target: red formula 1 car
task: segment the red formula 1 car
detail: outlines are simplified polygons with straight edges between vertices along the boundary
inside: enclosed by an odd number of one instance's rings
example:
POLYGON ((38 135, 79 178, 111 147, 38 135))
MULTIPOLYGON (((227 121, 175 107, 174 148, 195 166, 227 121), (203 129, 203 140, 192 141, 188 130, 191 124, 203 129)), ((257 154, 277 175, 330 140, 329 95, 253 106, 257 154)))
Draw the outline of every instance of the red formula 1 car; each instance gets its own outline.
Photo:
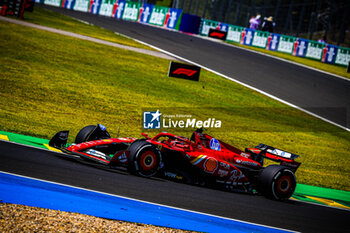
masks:
POLYGON ((68 131, 60 131, 50 140, 49 145, 58 148, 69 156, 103 164, 112 168, 124 167, 133 174, 146 177, 160 176, 182 182, 194 184, 199 184, 231 190, 262 194, 273 199, 282 200, 288 199, 294 192, 296 185, 295 173, 300 164, 294 160, 299 156, 267 145, 261 144, 254 148, 247 148, 242 151, 204 133, 202 129, 198 129, 192 134, 191 139, 164 132, 158 134, 152 138, 145 134, 143 139, 127 138, 111 138, 105 127, 99 124, 97 126, 89 125, 80 130, 73 144, 67 146, 68 131), (271 165, 263 168, 264 158, 280 163, 280 165, 271 165))

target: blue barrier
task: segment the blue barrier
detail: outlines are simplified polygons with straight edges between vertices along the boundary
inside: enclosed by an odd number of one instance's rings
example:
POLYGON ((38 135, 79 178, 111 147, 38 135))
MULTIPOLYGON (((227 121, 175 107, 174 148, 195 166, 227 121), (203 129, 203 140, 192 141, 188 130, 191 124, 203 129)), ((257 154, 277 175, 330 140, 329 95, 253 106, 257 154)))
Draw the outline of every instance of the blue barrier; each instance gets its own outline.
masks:
POLYGON ((201 22, 201 18, 199 16, 187 14, 183 13, 180 25, 179 31, 186 32, 186 33, 199 34, 199 30, 201 22))
POLYGON ((84 214, 111 219, 133 222, 180 229, 208 232, 289 232, 285 230, 253 224, 231 219, 223 218, 174 208, 140 201, 118 196, 63 185, 2 172, 0 172, 0 199, 2 202, 26 205, 31 206, 84 214))

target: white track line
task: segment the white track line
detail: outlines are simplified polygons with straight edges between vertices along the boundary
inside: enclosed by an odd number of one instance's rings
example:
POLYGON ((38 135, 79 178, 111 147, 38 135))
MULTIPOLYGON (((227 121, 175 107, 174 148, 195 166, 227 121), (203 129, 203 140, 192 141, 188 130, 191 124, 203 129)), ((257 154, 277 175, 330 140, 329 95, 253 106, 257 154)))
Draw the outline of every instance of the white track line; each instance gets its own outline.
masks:
POLYGON ((169 60, 174 60, 174 58, 160 52, 146 49, 138 48, 120 44, 112 42, 99 39, 92 37, 79 34, 58 29, 53 28, 39 25, 30 23, 27 22, 14 19, 1 16, 0 17, 0 21, 4 21, 16 24, 33 28, 41 30, 58 34, 84 40, 93 42, 105 45, 123 49, 136 52, 145 54, 169 60))
MULTIPOLYGON (((289 106, 295 108, 308 114, 324 121, 338 127, 347 131, 350 132, 350 128, 345 127, 339 124, 325 118, 309 111, 298 106, 288 102, 268 93, 252 86, 244 83, 228 76, 218 72, 214 70, 192 61, 162 49, 147 43, 136 39, 133 39, 136 41, 140 43, 148 46, 159 51, 168 55, 176 58, 183 61, 200 67, 220 76, 224 78, 244 86, 250 89, 260 93, 271 98, 289 106)), ((307 67, 308 68, 325 73, 330 74, 330 73, 318 70, 313 68, 307 67)), ((292 62, 284 60, 285 59, 275 58, 287 62, 294 63, 292 62)), ((129 38, 131 38, 127 36, 122 34, 121 35, 125 36, 129 38)), ((297 63, 296 63, 294 64, 301 65, 297 63)), ((249 51, 251 50, 246 49, 249 51)))

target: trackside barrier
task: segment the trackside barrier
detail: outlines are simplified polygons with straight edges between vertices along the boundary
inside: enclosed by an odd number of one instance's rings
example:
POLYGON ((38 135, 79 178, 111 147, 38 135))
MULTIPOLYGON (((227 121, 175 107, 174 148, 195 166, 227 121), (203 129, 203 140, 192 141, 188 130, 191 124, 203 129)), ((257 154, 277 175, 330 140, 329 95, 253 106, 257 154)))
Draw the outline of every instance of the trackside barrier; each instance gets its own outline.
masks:
MULTIPOLYGON (((60 6, 66 8, 74 10, 82 11, 109 17, 143 23, 166 28, 171 29, 178 30, 180 19, 182 15, 182 10, 180 9, 163 7, 145 3, 122 0, 63 0, 60 6), (79 6, 77 6, 78 1, 79 1, 79 6)), ((50 1, 54 1, 56 0, 44 0, 44 4, 48 4, 47 2, 49 1, 49 5, 53 5, 50 1)), ((55 4, 57 7, 58 3, 55 4)))
MULTIPOLYGON (((116 11, 115 9, 118 2, 111 0, 95 0, 91 5, 89 8, 89 12, 93 14, 98 14, 104 16, 110 17, 114 17, 116 13, 116 11)), ((121 18, 122 16, 122 12, 118 11, 119 17, 117 18, 121 18)))
POLYGON ((193 34, 197 34, 199 33, 198 29, 199 29, 201 23, 201 19, 199 16, 187 14, 183 13, 179 29, 180 31, 193 34))
POLYGON ((277 47, 277 51, 280 52, 290 54, 292 54, 294 49, 294 37, 287 36, 283 35, 280 35, 279 40, 278 46, 277 47))
MULTIPOLYGON (((40 2, 40 3, 44 3, 44 4, 52 6, 61 7, 62 5, 62 0, 43 0, 41 1, 40 2)), ((34 1, 38 2, 37 0, 34 1)), ((70 7, 69 9, 71 9, 70 7)), ((63 5, 64 7, 64 4, 63 5)))
POLYGON ((124 0, 35 0, 35 2, 42 3, 53 6, 65 8, 78 11, 87 12, 94 14, 142 23, 185 32, 207 36, 211 28, 222 31, 227 33, 226 41, 265 49, 289 54, 296 56, 320 61, 326 63, 347 66, 350 61, 350 49, 333 45, 300 38, 273 33, 265 32, 205 19, 201 19, 197 16, 189 15, 184 15, 182 9, 170 8, 143 3, 124 0))
POLYGON ((182 9, 172 8, 163 7, 145 3, 122 0, 35 0, 35 2, 57 7, 60 7, 76 11, 87 12, 98 15, 142 23, 148 24, 175 30, 179 30, 180 23, 183 11, 182 9))
POLYGON ((296 56, 317 60, 326 63, 347 66, 350 61, 350 49, 342 47, 300 38, 255 30, 238 26, 225 24, 217 21, 202 19, 202 22, 199 35, 208 36, 209 30, 211 27, 228 33, 226 41, 243 44, 243 45, 252 46, 289 54, 296 56))

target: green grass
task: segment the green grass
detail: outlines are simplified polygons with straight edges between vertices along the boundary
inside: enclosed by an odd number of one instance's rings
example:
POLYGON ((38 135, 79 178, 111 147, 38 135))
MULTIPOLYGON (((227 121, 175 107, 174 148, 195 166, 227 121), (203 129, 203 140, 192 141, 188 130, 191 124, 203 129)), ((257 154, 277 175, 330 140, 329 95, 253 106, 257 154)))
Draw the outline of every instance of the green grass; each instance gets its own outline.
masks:
MULTIPOLYGON (((208 133, 240 148, 253 147, 262 142, 300 155, 301 166, 297 173, 297 180, 301 183, 350 191, 350 134, 324 122, 284 105, 258 93, 203 70, 199 82, 171 78, 167 77, 169 61, 116 48, 3 22, 0 22, 0 105, 0 130, 50 139, 58 130, 71 129, 70 141, 84 125, 103 123, 115 137, 120 126, 120 136, 129 136, 140 137, 141 131, 143 109, 157 110, 169 114, 191 114, 197 118, 205 120, 210 116, 222 121, 222 129, 210 129, 208 133)), ((172 129, 169 132, 190 136, 190 130, 172 129)), ((150 131, 150 135, 155 135, 156 131, 150 131)))
POLYGON ((287 60, 302 64, 307 66, 321 70, 341 76, 350 79, 350 73, 347 73, 347 67, 342 66, 338 65, 334 65, 315 60, 304 58, 299 57, 284 53, 273 51, 268 50, 251 46, 242 45, 237 43, 229 42, 232 44, 236 46, 245 48, 251 50, 267 54, 287 60))
POLYGON ((111 31, 101 28, 97 26, 85 23, 73 18, 44 9, 39 6, 41 5, 36 5, 33 13, 29 12, 25 12, 24 17, 24 21, 44 26, 51 27, 58 29, 80 34, 87 36, 93 37, 99 39, 117 43, 128 46, 153 50, 153 49, 149 47, 139 43, 131 39, 117 34, 111 31))

